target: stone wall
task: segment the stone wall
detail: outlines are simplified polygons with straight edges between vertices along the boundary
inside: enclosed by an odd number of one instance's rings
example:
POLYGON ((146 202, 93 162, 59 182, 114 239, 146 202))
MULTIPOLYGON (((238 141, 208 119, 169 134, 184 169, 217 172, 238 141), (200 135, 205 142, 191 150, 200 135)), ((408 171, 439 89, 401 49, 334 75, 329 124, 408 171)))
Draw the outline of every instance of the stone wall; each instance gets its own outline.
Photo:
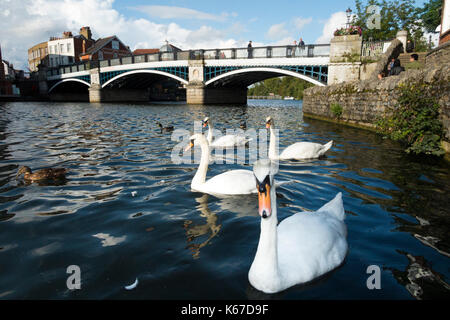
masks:
POLYGON ((432 50, 426 55, 425 62, 428 66, 432 65, 436 65, 449 64, 450 62, 450 42, 447 42, 443 44, 432 50))
MULTIPOLYGON (((450 153, 450 63, 436 63, 440 59, 431 57, 423 70, 408 70, 397 76, 392 76, 379 80, 375 78, 361 81, 354 81, 331 85, 324 87, 315 86, 304 91, 303 110, 305 116, 313 117, 361 127, 373 128, 376 121, 387 114, 391 108, 397 104, 398 94, 396 88, 402 83, 423 81, 429 85, 428 89, 436 98, 440 106, 440 118, 444 126, 445 134, 444 148, 450 153), (338 119, 331 109, 332 104, 339 104, 342 108, 342 114, 338 119)), ((438 57, 448 56, 450 47, 442 48, 448 52, 437 52, 433 55, 438 57)))

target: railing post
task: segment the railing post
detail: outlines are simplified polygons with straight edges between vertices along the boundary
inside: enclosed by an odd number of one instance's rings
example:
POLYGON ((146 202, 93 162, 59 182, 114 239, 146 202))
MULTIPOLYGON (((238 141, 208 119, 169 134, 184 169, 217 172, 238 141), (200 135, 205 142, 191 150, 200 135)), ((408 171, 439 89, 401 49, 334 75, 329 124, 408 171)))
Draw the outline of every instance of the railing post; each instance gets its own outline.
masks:
POLYGON ((313 57, 314 55, 314 46, 312 45, 308 45, 307 57, 313 57))
POLYGON ((236 49, 234 48, 232 49, 231 58, 234 59, 236 58, 236 49))
POLYGON ((266 56, 267 58, 271 58, 272 56, 272 47, 267 47, 266 50, 266 56))

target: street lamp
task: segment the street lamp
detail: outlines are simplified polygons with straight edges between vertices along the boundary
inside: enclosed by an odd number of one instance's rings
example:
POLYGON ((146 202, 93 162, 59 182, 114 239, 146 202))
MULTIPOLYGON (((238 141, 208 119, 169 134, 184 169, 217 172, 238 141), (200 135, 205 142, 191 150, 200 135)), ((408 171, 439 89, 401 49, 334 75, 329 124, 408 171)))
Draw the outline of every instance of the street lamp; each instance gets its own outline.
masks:
POLYGON ((350 26, 350 19, 352 11, 349 7, 346 11, 347 20, 347 24, 346 27, 349 28, 350 26))

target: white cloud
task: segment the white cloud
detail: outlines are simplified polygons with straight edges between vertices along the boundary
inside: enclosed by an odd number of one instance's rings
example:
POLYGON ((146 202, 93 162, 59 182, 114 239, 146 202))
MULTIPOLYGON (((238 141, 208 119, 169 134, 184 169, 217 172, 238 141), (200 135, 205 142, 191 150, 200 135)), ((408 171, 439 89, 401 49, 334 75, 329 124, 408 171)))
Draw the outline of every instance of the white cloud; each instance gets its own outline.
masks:
POLYGON ((155 17, 165 19, 192 19, 203 20, 224 21, 228 15, 227 12, 221 15, 217 15, 203 12, 197 10, 181 7, 172 6, 154 5, 150 5, 144 6, 133 7, 137 10, 145 13, 151 17, 155 17))
POLYGON ((295 26, 297 29, 297 31, 300 30, 306 25, 312 22, 312 17, 307 18, 303 18, 300 17, 296 18, 295 18, 293 22, 295 26))
POLYGON ((333 36, 335 30, 342 27, 345 27, 347 20, 346 13, 342 11, 343 12, 337 12, 333 13, 329 19, 325 22, 323 29, 322 34, 316 41, 316 43, 330 43, 330 41, 333 36))
POLYGON ((266 35, 268 39, 274 40, 279 39, 283 37, 287 37, 289 34, 289 33, 285 28, 285 23, 279 23, 281 24, 276 24, 271 26, 268 31, 266 35))
POLYGON ((195 30, 184 28, 176 23, 160 24, 144 18, 127 18, 112 7, 115 0, 67 0, 63 1, 51 0, 26 0, 6 2, 0 0, 0 12, 10 11, 8 16, 3 15, 0 21, 0 38, 3 58, 12 62, 16 68, 27 69, 27 49, 36 44, 48 40, 50 36, 60 36, 63 31, 70 31, 74 34, 78 34, 81 26, 90 26, 94 38, 116 35, 133 50, 137 48, 159 48, 167 40, 180 48, 185 49, 238 47, 244 47, 248 44, 243 40, 238 41, 230 37, 234 28, 219 30, 210 26, 204 25, 195 30))

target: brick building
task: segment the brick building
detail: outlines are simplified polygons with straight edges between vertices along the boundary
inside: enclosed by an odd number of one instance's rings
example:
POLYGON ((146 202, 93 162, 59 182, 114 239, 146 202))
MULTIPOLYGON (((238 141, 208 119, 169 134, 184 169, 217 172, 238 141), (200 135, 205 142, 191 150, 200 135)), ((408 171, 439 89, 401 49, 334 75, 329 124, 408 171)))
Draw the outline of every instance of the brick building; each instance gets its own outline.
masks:
POLYGON ((52 37, 48 43, 48 67, 57 67, 61 65, 67 65, 75 63, 80 62, 80 54, 93 45, 95 42, 92 38, 91 32, 89 27, 81 27, 79 35, 73 36, 71 32, 63 32, 63 38, 52 37))
POLYGON ((103 60, 123 57, 133 55, 128 46, 124 45, 120 39, 116 36, 111 36, 109 37, 103 38, 96 40, 94 44, 90 47, 80 54, 80 59, 84 61, 91 60, 103 60))
POLYGON ((50 37, 49 41, 40 43, 28 49, 28 61, 30 72, 37 72, 40 63, 49 67, 57 67, 60 65, 72 64, 80 61, 79 55, 96 42, 92 37, 90 27, 81 27, 79 35, 73 36, 71 31, 63 32, 62 37, 50 37))
POLYGON ((41 63, 45 65, 48 65, 48 49, 47 42, 42 42, 28 49, 28 60, 29 68, 31 72, 35 72, 38 71, 38 67, 41 63))
POLYGON ((133 55, 137 55, 152 54, 158 53, 161 51, 157 48, 152 48, 154 49, 137 49, 133 51, 133 55))

